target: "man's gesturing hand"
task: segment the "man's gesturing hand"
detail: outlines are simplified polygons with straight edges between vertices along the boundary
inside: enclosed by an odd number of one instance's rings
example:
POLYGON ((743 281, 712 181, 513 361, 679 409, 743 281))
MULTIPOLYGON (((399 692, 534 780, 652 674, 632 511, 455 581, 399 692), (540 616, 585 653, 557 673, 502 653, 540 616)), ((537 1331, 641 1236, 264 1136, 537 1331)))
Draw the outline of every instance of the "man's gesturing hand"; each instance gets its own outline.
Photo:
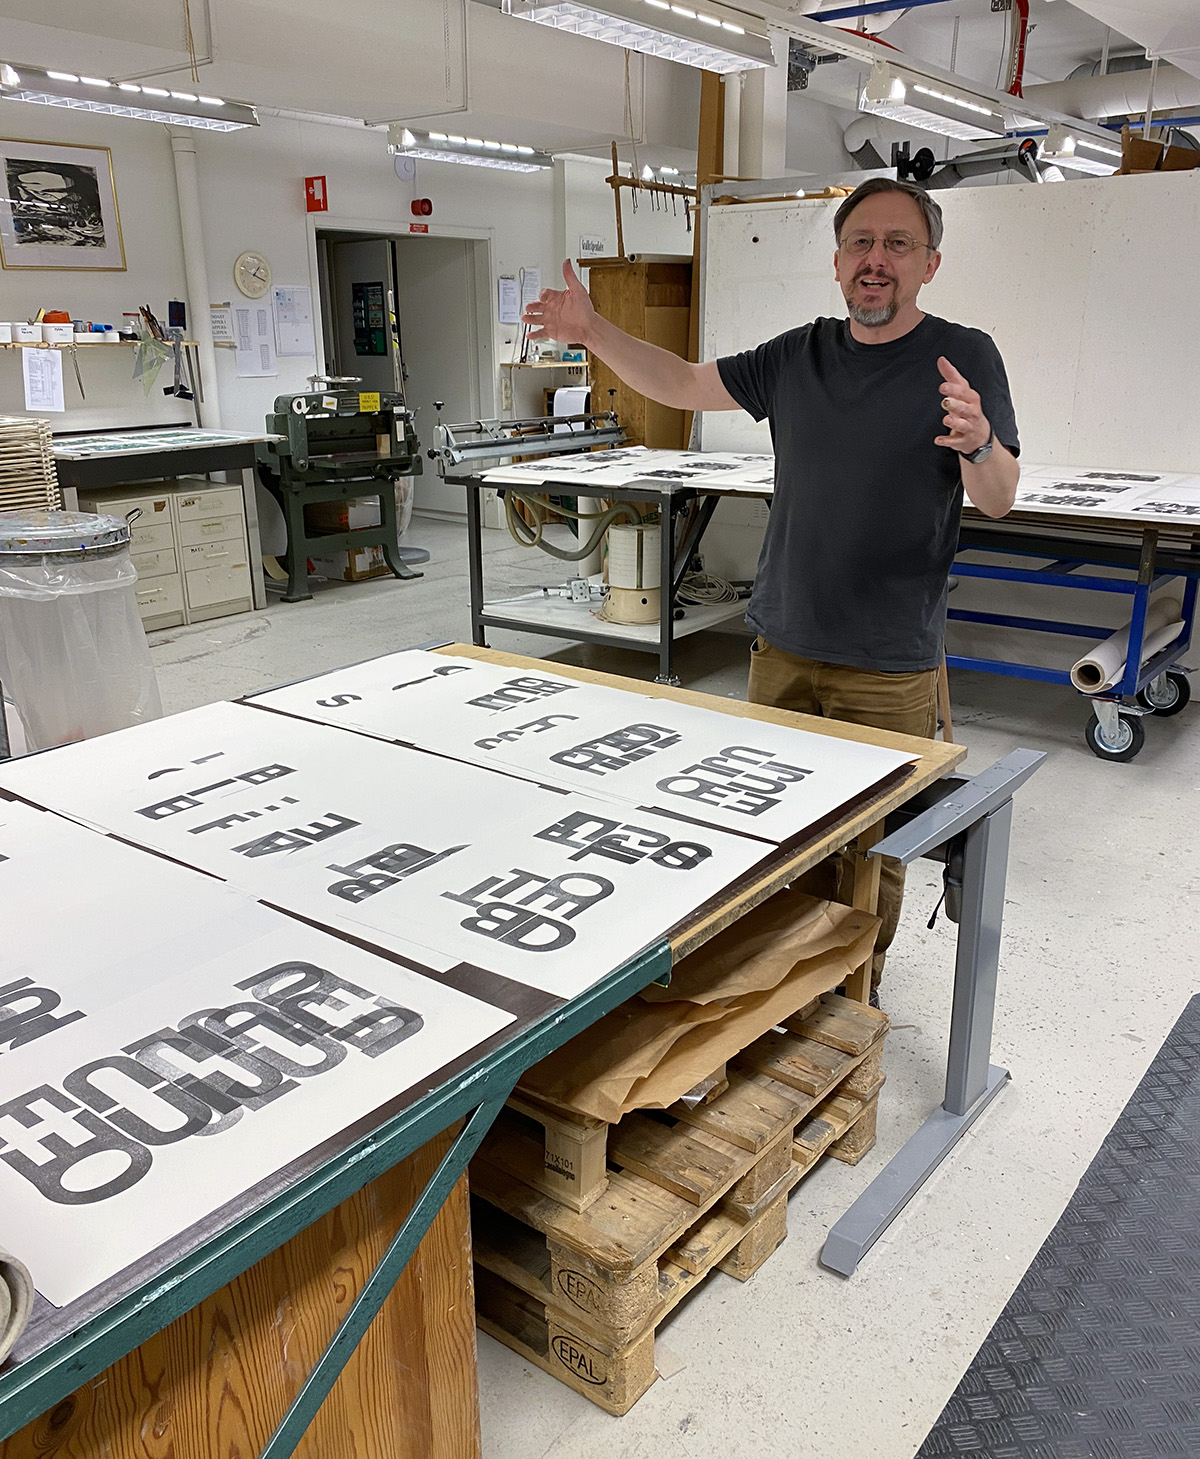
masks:
POLYGON ((575 272, 571 263, 568 259, 563 263, 562 272, 567 285, 566 290, 543 289, 538 299, 527 306, 522 316, 523 321, 531 326, 529 338, 533 340, 553 339, 565 344, 577 343, 588 344, 590 329, 596 315, 589 296, 575 272))
POLYGON ((942 400, 947 434, 935 438, 935 444, 969 455, 991 440, 992 430, 982 411, 979 393, 972 388, 967 380, 947 358, 939 356, 938 365, 942 377, 941 386, 942 400))

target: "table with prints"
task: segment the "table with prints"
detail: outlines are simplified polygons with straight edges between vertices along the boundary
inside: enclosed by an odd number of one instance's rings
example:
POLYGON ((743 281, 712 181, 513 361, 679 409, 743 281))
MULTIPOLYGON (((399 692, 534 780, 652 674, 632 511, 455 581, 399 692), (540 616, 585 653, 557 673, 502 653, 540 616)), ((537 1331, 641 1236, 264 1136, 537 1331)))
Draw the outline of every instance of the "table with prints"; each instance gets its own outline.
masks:
MULTIPOLYGON (((999 823, 1034 765, 1003 763, 973 780, 954 773, 963 749, 452 643, 413 649, 70 746, 0 762, 0 897, 5 905, 6 981, 0 992, 0 1244, 28 1264, 38 1293, 32 1318, 0 1373, 0 1437, 4 1459, 39 1416, 64 1414, 141 1346, 436 1139, 440 1156, 374 1271, 349 1292, 323 1353, 244 1443, 272 1459, 295 1451, 522 1072, 651 981, 669 981, 672 964, 845 844, 856 846, 853 905, 873 911, 881 846, 908 837, 902 860, 999 823), (70 866, 69 916, 63 912, 62 867, 70 866)), ((973 1047, 958 1075, 978 1083, 966 1123, 994 1092, 986 1063, 1008 833, 985 846, 964 894, 978 947, 960 956, 954 977, 983 987, 950 1049, 973 1047)), ((847 982, 848 996, 866 999, 869 960, 847 982)))

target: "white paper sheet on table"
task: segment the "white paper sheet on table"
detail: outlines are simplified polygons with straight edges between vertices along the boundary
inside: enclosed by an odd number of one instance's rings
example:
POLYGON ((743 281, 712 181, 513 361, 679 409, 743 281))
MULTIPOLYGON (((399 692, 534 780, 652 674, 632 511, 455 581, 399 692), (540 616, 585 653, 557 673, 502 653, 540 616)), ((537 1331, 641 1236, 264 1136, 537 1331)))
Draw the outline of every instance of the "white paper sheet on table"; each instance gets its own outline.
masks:
POLYGON ((755 865, 771 848, 762 840, 705 830, 584 795, 567 794, 457 761, 246 706, 217 704, 0 766, 0 786, 212 873, 264 900, 318 921, 332 916, 370 940, 417 957, 423 947, 561 997, 574 996, 611 972, 755 865))
POLYGON ((520 669, 467 658, 407 649, 250 697, 252 702, 320 723, 355 729, 383 738, 482 764, 493 763, 486 751, 496 736, 530 731, 531 724, 587 723, 590 716, 627 713, 631 705, 656 703, 651 697, 585 683, 541 669, 520 669))
POLYGON ((1051 465, 1023 466, 1016 497, 1016 507, 1084 517, 1177 516, 1182 519, 1200 516, 1200 479, 1180 473, 1147 471, 1128 471, 1083 467, 1058 467, 1051 465))
POLYGON ((513 1015, 263 907, 227 886, 45 812, 0 801, 0 901, 4 906, 4 976, 0 991, 0 1040, 14 1043, 0 1057, 0 1245, 22 1257, 46 1300, 61 1307, 77 1298, 508 1026, 513 1015), (63 867, 72 873, 64 915, 63 867))
POLYGON ((532 487, 548 482, 584 481, 598 487, 690 485, 713 491, 768 493, 773 489, 774 458, 768 453, 698 452, 627 447, 609 451, 550 457, 498 467, 484 474, 489 485, 526 485, 532 487))
MULTIPOLYGON (((651 807, 781 843, 806 830, 915 757, 910 754, 734 716, 669 700, 587 685, 558 676, 522 674, 482 664, 432 680, 437 668, 421 670, 415 657, 396 655, 263 695, 261 702, 330 722, 345 712, 371 730, 466 760, 634 806, 651 807), (407 682, 404 717, 394 692, 378 689, 400 667, 407 682), (354 692, 362 696, 351 704, 331 708, 354 692)), ((430 653, 426 662, 437 665, 443 656, 430 653)), ((448 667, 476 661, 446 660, 448 667)))

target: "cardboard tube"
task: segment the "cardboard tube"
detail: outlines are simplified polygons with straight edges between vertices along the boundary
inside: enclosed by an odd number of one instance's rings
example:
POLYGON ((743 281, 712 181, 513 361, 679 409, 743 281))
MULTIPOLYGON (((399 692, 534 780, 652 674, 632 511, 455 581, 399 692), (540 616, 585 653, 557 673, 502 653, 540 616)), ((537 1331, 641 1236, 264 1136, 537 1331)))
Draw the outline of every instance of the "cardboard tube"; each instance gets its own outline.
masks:
POLYGON ((0 1363, 2 1363, 16 1342, 28 1319, 32 1308, 34 1292, 30 1271, 16 1258, 0 1250, 0 1363))
MULTIPOLYGON (((1094 645, 1087 654, 1076 662, 1071 671, 1071 683, 1081 692, 1095 694, 1110 688, 1121 680, 1125 671, 1131 628, 1127 625, 1122 631, 1094 645)), ((1151 602, 1147 611, 1142 651, 1142 662, 1146 661, 1178 637, 1183 627, 1180 602, 1173 598, 1160 598, 1151 602)))

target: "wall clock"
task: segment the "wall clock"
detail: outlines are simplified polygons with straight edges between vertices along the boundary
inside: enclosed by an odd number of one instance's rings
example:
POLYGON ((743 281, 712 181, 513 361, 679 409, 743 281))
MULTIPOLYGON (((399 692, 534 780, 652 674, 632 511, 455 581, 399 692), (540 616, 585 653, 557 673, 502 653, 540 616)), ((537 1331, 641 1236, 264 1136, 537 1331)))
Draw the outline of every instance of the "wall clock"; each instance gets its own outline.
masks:
POLYGON ((236 260, 233 268, 234 280, 239 290, 246 296, 252 299, 261 299, 270 288, 272 276, 269 264, 261 254, 254 251, 244 251, 236 260))

